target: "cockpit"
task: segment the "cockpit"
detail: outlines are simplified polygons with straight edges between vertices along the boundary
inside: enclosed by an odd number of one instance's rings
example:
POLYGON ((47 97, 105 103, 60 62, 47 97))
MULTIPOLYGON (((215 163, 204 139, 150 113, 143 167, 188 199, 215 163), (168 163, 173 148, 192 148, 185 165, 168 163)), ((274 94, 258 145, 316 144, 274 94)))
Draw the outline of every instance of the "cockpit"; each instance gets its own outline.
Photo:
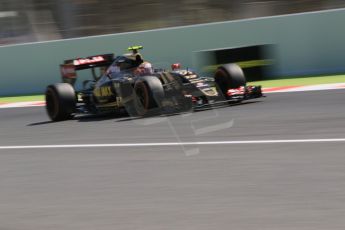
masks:
POLYGON ((129 53, 119 56, 116 57, 113 62, 109 67, 107 71, 108 76, 109 75, 113 75, 118 76, 118 73, 123 72, 129 72, 133 71, 134 74, 137 74, 143 71, 140 70, 148 66, 148 63, 151 71, 152 67, 150 63, 144 62, 142 56, 138 51, 138 50, 144 48, 141 46, 133 46, 128 48, 129 51, 133 52, 129 53))

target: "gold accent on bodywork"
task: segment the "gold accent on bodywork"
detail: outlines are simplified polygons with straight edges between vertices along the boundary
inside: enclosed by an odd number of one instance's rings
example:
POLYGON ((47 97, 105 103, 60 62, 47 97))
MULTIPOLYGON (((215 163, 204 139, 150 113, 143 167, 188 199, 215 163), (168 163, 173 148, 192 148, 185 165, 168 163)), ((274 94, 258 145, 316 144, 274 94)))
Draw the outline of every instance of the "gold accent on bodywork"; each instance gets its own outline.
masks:
POLYGON ((211 87, 211 88, 202 89, 201 91, 207 96, 218 96, 218 92, 215 87, 211 87))
POLYGON ((107 97, 112 95, 113 94, 111 90, 111 87, 109 86, 104 86, 106 87, 95 88, 93 92, 96 97, 107 97))

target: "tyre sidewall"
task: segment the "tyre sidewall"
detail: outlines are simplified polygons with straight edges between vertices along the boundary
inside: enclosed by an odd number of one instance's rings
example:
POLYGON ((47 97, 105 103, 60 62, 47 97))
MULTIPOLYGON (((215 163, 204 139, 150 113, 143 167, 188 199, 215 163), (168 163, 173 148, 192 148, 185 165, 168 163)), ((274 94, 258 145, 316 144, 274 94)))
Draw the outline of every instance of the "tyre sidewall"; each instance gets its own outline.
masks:
POLYGON ((77 101, 74 89, 70 84, 66 83, 59 83, 57 84, 51 85, 47 87, 46 94, 46 108, 48 115, 51 119, 51 120, 56 121, 66 120, 72 118, 76 108, 76 103, 77 101))

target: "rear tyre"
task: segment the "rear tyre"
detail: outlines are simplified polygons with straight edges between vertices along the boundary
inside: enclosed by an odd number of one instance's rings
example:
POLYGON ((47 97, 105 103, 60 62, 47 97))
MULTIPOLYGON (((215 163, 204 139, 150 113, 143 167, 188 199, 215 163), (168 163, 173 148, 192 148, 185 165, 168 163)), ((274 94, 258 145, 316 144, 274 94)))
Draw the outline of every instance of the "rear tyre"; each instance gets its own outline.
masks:
POLYGON ((224 96, 226 99, 227 97, 227 91, 230 89, 236 89, 242 86, 246 86, 246 79, 244 74, 243 71, 239 65, 235 64, 228 64, 218 67, 214 75, 215 82, 218 89, 224 96))
POLYGON ((161 111, 162 106, 161 103, 164 97, 164 91, 163 86, 161 82, 158 77, 152 76, 145 76, 136 81, 133 91, 133 100, 126 104, 125 107, 127 111, 130 116, 149 116, 159 114, 161 111))
POLYGON ((46 90, 45 96, 46 104, 46 110, 48 115, 52 121, 60 121, 67 120, 73 118, 73 113, 75 112, 76 106, 77 101, 76 96, 74 89, 70 84, 66 83, 58 83, 53 85, 49 85, 46 90))

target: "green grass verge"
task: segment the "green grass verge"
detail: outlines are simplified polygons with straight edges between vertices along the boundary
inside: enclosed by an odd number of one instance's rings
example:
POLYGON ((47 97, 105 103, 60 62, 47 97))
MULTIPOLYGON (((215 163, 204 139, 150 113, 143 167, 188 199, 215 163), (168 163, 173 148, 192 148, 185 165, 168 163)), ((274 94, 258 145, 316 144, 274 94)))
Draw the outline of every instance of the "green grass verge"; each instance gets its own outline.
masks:
POLYGON ((34 95, 32 96, 22 96, 0 97, 0 103, 9 103, 20 102, 37 101, 44 101, 44 95, 34 95))
POLYGON ((345 75, 337 75, 333 76, 329 76, 311 77, 306 77, 294 78, 284 79, 268 80, 260 81, 250 82, 247 84, 256 85, 262 85, 262 87, 267 88, 272 87, 293 86, 300 86, 315 85, 322 84, 341 83, 345 82, 345 75))
MULTIPOLYGON (((336 75, 334 76, 330 76, 308 77, 293 78, 283 79, 269 80, 250 82, 247 84, 256 85, 261 85, 265 88, 273 87, 290 86, 302 86, 322 84, 339 83, 345 83, 345 75, 336 75)), ((35 95, 33 96, 24 96, 4 97, 0 97, 0 103, 24 102, 31 101, 44 101, 44 95, 35 95)))

